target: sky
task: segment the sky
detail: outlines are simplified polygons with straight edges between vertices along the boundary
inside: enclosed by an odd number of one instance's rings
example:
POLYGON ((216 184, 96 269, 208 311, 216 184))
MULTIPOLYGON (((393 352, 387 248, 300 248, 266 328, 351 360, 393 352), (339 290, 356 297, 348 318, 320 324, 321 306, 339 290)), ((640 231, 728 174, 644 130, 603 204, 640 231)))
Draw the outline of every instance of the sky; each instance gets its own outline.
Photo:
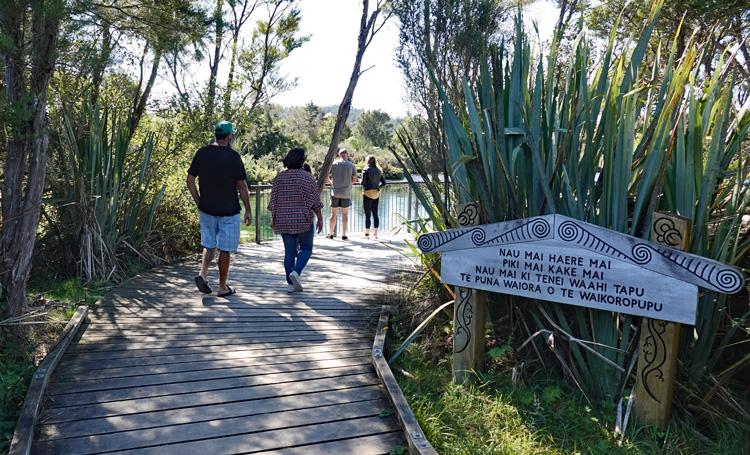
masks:
MULTIPOLYGON (((362 0, 299 0, 301 15, 300 33, 309 36, 309 40, 293 52, 281 64, 280 73, 298 82, 295 87, 274 97, 271 102, 285 106, 298 106, 312 102, 319 106, 338 105, 341 101, 348 84, 356 52, 358 30, 362 9, 362 0)), ((392 17, 375 37, 365 53, 362 65, 363 69, 373 67, 360 76, 354 95, 352 107, 369 110, 380 109, 395 117, 405 117, 409 112, 409 104, 404 98, 404 85, 403 76, 395 61, 398 38, 398 21, 392 17)), ((538 0, 525 8, 524 16, 527 23, 527 30, 532 31, 531 23, 536 20, 542 41, 549 39, 560 11, 551 0, 538 0)), ((203 60, 187 68, 194 82, 207 81, 209 72, 207 62, 203 60)), ((157 82, 155 92, 165 99, 175 91, 165 72, 157 82)), ((220 65, 218 77, 221 82, 226 80, 226 65, 220 65)))
MULTIPOLYGON (((361 0, 301 0, 301 32, 310 36, 310 40, 296 50, 282 63, 281 73, 297 79, 297 87, 274 98, 273 103, 289 106, 306 104, 311 101, 319 106, 339 105, 347 87, 356 52, 357 38, 362 6, 361 0)), ((372 67, 361 76, 354 94, 353 106, 362 109, 380 109, 395 117, 406 116, 409 106, 404 100, 403 77, 395 62, 395 56, 398 43, 398 22, 392 18, 376 36, 364 56, 362 68, 372 67)), ((550 35, 559 14, 553 2, 546 0, 539 0, 528 7, 525 13, 528 21, 537 20, 543 40, 550 35)))

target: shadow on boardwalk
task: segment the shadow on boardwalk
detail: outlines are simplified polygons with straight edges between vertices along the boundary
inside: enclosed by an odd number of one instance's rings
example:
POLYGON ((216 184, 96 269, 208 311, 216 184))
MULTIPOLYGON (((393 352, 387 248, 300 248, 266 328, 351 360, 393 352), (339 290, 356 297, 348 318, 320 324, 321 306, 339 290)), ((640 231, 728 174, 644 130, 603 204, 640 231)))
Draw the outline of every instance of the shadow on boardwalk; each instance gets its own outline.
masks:
POLYGON ((168 267, 138 277, 113 290, 90 315, 90 320, 53 375, 35 438, 33 453, 95 453, 130 450, 140 453, 348 453, 384 453, 403 444, 403 434, 389 411, 389 405, 370 363, 375 319, 386 293, 395 291, 388 278, 405 263, 393 246, 357 239, 347 242, 317 239, 314 254, 303 275, 304 293, 287 295, 282 266, 283 249, 279 243, 243 246, 234 258, 229 281, 238 293, 226 299, 198 294, 192 281, 198 265, 168 267))

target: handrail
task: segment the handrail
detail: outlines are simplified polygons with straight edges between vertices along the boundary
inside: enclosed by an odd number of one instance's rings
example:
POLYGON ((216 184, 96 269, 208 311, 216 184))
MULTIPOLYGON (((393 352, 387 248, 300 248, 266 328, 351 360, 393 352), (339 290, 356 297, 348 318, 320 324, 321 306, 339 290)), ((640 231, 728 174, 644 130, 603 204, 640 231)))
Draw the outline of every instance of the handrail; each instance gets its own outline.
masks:
MULTIPOLYGON (((403 220, 411 221, 417 218, 423 218, 427 216, 408 181, 389 181, 381 194, 379 211, 382 231, 395 228, 403 224, 403 220)), ((257 185, 250 185, 251 197, 255 199, 254 207, 255 211, 253 218, 255 238, 255 242, 259 244, 264 240, 269 240, 275 237, 270 228, 271 217, 266 207, 272 184, 259 184, 257 185)), ((349 212, 349 233, 361 232, 364 228, 364 217, 361 209, 362 189, 361 184, 356 184, 353 196, 353 205, 349 212)), ((330 205, 327 200, 330 196, 330 191, 325 191, 320 195, 323 200, 324 233, 328 233, 328 219, 330 212, 330 205)), ((325 186, 330 189, 330 184, 325 186)))

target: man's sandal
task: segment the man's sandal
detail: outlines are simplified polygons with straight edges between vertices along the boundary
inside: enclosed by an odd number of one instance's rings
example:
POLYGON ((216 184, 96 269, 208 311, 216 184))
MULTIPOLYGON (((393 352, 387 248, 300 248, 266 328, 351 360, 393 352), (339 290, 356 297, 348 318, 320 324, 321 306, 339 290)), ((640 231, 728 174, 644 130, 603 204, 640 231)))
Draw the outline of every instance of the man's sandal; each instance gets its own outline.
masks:
POLYGON ((203 277, 199 275, 194 278, 197 287, 199 291, 206 294, 210 294, 213 292, 212 290, 203 277))
POLYGON ((227 291, 222 293, 217 294, 217 297, 222 297, 224 298, 232 295, 235 294, 235 290, 233 289, 229 286, 227 286, 227 291))

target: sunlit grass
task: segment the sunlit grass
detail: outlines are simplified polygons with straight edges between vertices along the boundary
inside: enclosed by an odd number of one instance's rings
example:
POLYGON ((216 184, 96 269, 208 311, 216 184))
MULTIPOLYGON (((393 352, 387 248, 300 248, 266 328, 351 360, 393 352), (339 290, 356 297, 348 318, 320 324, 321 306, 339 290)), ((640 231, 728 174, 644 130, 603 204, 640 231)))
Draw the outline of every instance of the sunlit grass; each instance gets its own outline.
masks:
POLYGON ((484 374, 475 385, 464 387, 452 383, 448 354, 432 360, 423 346, 413 344, 392 367, 405 394, 427 437, 440 454, 683 454, 744 454, 750 445, 750 437, 744 432, 727 424, 721 431, 718 441, 705 441, 696 436, 688 424, 674 423, 664 431, 631 423, 622 444, 614 433, 615 407, 609 402, 587 403, 579 394, 554 377, 535 377, 527 383, 511 384, 511 374, 500 365, 492 372, 484 374))

